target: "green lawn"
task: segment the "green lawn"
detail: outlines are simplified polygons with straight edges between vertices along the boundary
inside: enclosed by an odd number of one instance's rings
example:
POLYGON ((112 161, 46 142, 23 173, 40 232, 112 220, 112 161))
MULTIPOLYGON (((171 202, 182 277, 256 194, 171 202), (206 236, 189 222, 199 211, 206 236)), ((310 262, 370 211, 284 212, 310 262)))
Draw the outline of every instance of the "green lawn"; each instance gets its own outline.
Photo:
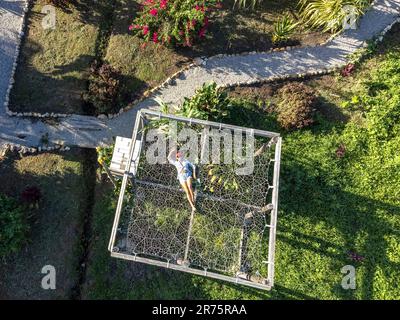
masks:
MULTIPOLYGON (((252 104, 244 104, 244 108, 238 108, 226 122, 265 129, 281 131, 284 139, 282 157, 280 203, 276 253, 276 286, 270 293, 153 267, 112 259, 106 250, 115 209, 116 196, 100 184, 94 214, 92 251, 88 267, 88 281, 83 291, 85 298, 160 299, 204 298, 209 299, 400 299, 400 257, 400 159, 398 147, 400 143, 400 93, 398 88, 400 69, 400 52, 399 25, 352 76, 344 78, 337 75, 315 78, 307 82, 315 87, 321 95, 316 124, 312 128, 294 132, 282 132, 276 123, 275 116, 252 104), (346 265, 354 265, 357 271, 357 290, 344 290, 341 286, 342 277, 341 268, 346 265), (345 157, 337 157, 336 152, 341 143, 345 145, 345 157), (362 261, 354 261, 349 255, 353 252, 363 257, 362 261), (350 99, 354 102, 342 104, 350 99)), ((273 98, 275 89, 270 92, 273 98)))

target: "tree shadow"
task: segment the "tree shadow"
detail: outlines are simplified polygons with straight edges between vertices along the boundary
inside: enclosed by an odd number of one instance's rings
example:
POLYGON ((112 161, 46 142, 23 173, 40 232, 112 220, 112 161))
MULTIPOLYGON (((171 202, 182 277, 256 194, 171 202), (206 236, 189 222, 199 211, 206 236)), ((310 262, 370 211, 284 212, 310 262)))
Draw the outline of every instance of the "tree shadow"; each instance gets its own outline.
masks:
MULTIPOLYGON (((55 65, 50 68, 46 66, 47 71, 38 70, 38 66, 33 62, 38 59, 42 59, 45 53, 42 46, 38 43, 27 38, 24 42, 22 52, 20 56, 15 76, 15 84, 12 89, 10 98, 11 102, 9 107, 12 111, 19 112, 60 113, 72 114, 93 115, 97 113, 96 106, 87 103, 84 98, 88 90, 90 75, 90 67, 95 59, 94 56, 84 54, 77 56, 70 63, 59 65, 55 65)), ((136 93, 129 90, 124 84, 129 83, 133 84, 139 87, 143 86, 143 82, 133 76, 129 76, 119 73, 118 77, 121 84, 118 95, 114 105, 110 108, 109 113, 117 113, 121 107, 126 107, 126 101, 132 101, 136 93)))
POLYGON ((348 114, 344 114, 341 108, 340 108, 335 104, 329 101, 324 97, 320 95, 319 94, 316 106, 316 110, 327 120, 332 123, 346 123, 349 121, 350 117, 348 114))

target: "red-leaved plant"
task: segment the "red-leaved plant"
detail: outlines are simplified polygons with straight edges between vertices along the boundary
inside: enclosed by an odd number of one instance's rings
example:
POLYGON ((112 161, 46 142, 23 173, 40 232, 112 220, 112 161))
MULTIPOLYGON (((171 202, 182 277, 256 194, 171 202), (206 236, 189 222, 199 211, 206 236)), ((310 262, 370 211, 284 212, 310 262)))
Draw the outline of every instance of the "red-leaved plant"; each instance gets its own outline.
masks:
POLYGON ((139 13, 129 28, 135 35, 144 39, 144 46, 148 42, 187 46, 191 46, 197 40, 205 37, 209 23, 209 18, 211 11, 221 8, 221 0, 144 0, 139 13))
POLYGON ((342 69, 341 74, 344 78, 345 77, 349 76, 354 72, 355 68, 355 65, 351 63, 348 64, 342 69))
POLYGON ((337 158, 343 158, 345 156, 346 150, 346 146, 343 144, 342 144, 337 148, 336 153, 337 158))
POLYGON ((22 201, 31 207, 36 207, 37 209, 39 205, 39 201, 40 201, 42 197, 42 193, 40 189, 38 187, 34 186, 29 186, 31 187, 27 187, 21 194, 21 197, 22 201))

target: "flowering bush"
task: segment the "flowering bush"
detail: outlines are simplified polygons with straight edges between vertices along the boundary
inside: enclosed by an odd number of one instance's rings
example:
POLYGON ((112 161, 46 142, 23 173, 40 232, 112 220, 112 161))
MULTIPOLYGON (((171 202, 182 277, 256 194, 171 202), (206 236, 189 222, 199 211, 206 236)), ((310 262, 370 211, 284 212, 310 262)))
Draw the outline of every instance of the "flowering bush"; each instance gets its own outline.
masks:
POLYGON ((144 0, 141 10, 138 16, 129 27, 134 34, 144 39, 145 43, 150 42, 188 46, 192 46, 193 42, 197 39, 204 38, 209 24, 209 15, 211 11, 221 7, 221 0, 144 0))

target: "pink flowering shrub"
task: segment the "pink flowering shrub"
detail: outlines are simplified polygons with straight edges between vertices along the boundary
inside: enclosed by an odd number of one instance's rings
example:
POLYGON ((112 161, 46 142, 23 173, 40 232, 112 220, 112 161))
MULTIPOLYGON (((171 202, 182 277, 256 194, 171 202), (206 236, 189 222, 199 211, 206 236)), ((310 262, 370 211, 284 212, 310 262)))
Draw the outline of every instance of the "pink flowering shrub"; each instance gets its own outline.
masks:
POLYGON ((220 0, 144 0, 140 12, 129 28, 135 35, 144 39, 145 43, 150 42, 188 46, 192 46, 193 42, 199 39, 204 38, 209 24, 209 16, 211 11, 221 8, 221 4, 220 0))

